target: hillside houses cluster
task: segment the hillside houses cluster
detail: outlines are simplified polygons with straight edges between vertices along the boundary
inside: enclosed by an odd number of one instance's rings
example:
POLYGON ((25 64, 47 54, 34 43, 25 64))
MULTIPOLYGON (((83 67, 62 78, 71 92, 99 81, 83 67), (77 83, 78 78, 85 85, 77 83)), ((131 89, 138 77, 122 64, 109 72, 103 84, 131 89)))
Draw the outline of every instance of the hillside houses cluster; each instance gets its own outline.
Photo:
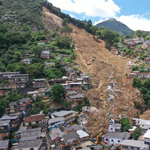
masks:
POLYGON ((144 54, 148 55, 149 57, 150 53, 148 50, 150 50, 150 42, 149 40, 145 41, 146 40, 142 37, 135 36, 135 37, 132 38, 134 39, 123 39, 123 42, 122 43, 118 43, 118 48, 113 48, 112 50, 115 55, 119 55, 123 57, 126 56, 127 58, 131 58, 131 59, 135 58, 139 59, 140 53, 143 52, 144 52, 144 54), (134 54, 127 54, 126 51, 123 51, 124 48, 130 49, 133 53, 134 51, 134 54))

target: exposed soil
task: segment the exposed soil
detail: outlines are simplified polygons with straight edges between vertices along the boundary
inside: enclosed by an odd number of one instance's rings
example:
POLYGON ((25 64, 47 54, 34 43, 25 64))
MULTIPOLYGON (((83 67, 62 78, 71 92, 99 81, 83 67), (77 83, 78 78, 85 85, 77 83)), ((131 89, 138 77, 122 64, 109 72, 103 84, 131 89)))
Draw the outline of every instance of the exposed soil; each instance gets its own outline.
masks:
MULTIPOLYGON (((84 30, 78 28, 71 24, 71 26, 73 29, 73 33, 70 34, 75 44, 76 48, 75 47, 76 60, 75 60, 79 67, 79 69, 90 75, 91 80, 93 85, 93 89, 89 90, 86 94, 91 103, 91 105, 96 107, 99 111, 99 114, 91 116, 89 116, 86 126, 89 131, 91 136, 95 137, 99 134, 102 129, 104 133, 107 131, 109 124, 109 113, 113 114, 113 120, 119 120, 120 113, 124 117, 129 117, 130 119, 136 115, 137 111, 134 107, 134 101, 139 101, 140 103, 144 103, 140 92, 132 87, 132 82, 129 82, 126 76, 126 73, 130 72, 127 66, 128 61, 132 61, 131 60, 117 56, 105 48, 105 42, 91 35, 84 30), (113 83, 113 88, 111 87, 113 83)), ((60 24, 60 19, 54 19, 57 18, 54 14, 50 13, 47 9, 43 8, 44 14, 46 14, 46 21, 44 21, 45 26, 49 28, 47 24, 53 20, 59 24, 60 24)))

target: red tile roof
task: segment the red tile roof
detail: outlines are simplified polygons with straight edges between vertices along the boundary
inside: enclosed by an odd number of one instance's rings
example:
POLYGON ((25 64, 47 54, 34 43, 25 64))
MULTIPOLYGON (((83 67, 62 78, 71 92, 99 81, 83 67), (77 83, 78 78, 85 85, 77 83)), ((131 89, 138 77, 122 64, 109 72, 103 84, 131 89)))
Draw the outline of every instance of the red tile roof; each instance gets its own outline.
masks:
POLYGON ((45 119, 45 115, 43 114, 40 115, 39 113, 38 115, 34 115, 27 117, 24 118, 25 122, 35 122, 33 121, 37 122, 35 121, 40 121, 45 119))

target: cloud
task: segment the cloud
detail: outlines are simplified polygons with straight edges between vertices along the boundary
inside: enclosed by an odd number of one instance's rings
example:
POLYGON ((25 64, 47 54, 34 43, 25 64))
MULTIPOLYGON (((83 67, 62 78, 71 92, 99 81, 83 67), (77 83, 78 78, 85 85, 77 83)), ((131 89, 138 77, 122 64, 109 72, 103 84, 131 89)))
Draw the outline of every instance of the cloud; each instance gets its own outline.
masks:
POLYGON ((102 22, 108 19, 103 20, 103 19, 100 20, 95 22, 94 25, 98 25, 97 24, 102 22))
POLYGON ((72 14, 69 14, 70 17, 74 18, 76 17, 72 14))
POLYGON ((145 15, 146 14, 142 15, 136 14, 137 15, 133 15, 125 16, 123 15, 119 17, 115 17, 117 20, 125 24, 130 28, 135 31, 138 30, 150 31, 150 20, 144 17, 145 15))
POLYGON ((111 17, 115 17, 117 13, 120 13, 120 10, 121 8, 115 4, 113 0, 49 0, 53 5, 60 8, 60 9, 79 14, 84 13, 85 16, 92 17, 99 17, 104 18, 111 17))

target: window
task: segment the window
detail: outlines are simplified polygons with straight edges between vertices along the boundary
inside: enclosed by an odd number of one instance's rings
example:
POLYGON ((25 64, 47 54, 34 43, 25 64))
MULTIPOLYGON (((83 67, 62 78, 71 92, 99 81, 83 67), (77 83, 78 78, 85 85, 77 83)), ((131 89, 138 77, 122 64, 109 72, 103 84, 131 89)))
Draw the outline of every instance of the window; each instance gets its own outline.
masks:
POLYGON ((112 142, 114 141, 112 140, 111 140, 112 142))
POLYGON ((131 146, 131 149, 133 149, 135 148, 131 146))
POLYGON ((34 148, 30 148, 30 150, 34 150, 34 148))
POLYGON ((108 141, 108 139, 105 140, 108 141))
POLYGON ((117 141, 120 142, 120 140, 117 141))
POLYGON ((110 129, 113 130, 113 128, 110 129))
POLYGON ((122 148, 128 149, 128 146, 122 146, 122 148))

